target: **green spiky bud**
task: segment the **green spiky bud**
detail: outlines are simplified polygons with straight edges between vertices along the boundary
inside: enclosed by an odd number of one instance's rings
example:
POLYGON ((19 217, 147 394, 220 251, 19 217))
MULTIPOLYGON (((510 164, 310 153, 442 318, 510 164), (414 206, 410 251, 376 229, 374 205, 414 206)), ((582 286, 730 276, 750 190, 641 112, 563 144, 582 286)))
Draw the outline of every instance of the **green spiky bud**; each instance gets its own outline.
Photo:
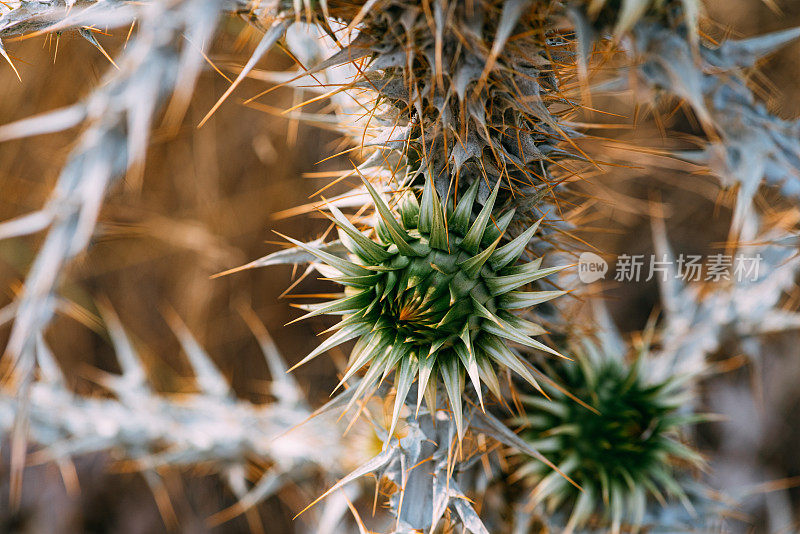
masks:
POLYGON ((544 454, 582 489, 577 488, 542 463, 534 460, 525 463, 518 473, 536 484, 531 494, 532 505, 544 504, 548 516, 564 511, 570 515, 564 532, 569 532, 586 524, 592 518, 610 521, 610 531, 618 533, 623 524, 639 527, 644 517, 648 498, 653 497, 664 503, 664 493, 680 499, 690 511, 691 505, 679 482, 680 467, 701 466, 704 460, 697 452, 681 441, 682 430, 690 424, 705 420, 707 416, 686 412, 689 405, 687 391, 675 377, 662 381, 648 382, 643 370, 641 354, 631 366, 620 356, 610 357, 600 354, 595 346, 587 343, 586 354, 574 351, 579 364, 561 366, 558 374, 571 398, 559 392, 550 400, 532 397, 523 397, 526 415, 519 420, 526 428, 522 435, 532 446, 544 454))
POLYGON ((310 306, 305 318, 327 313, 345 316, 332 330, 336 332, 297 365, 304 363, 333 347, 357 337, 342 383, 366 366, 367 370, 353 395, 351 405, 394 369, 397 393, 392 420, 392 429, 414 379, 418 379, 417 408, 424 397, 434 407, 437 379, 442 379, 459 431, 463 436, 461 396, 467 376, 482 403, 482 382, 498 398, 501 394, 494 364, 509 368, 539 388, 528 366, 505 343, 511 341, 560 356, 557 352, 531 337, 545 332, 542 327, 510 313, 562 295, 563 291, 524 292, 516 289, 564 268, 540 268, 541 260, 515 265, 537 229, 538 223, 507 243, 500 246, 503 229, 498 228, 491 214, 500 186, 499 182, 476 218, 471 217, 478 182, 467 190, 453 211, 443 207, 429 178, 420 202, 408 191, 398 205, 399 218, 365 179, 380 219, 376 229, 377 240, 368 238, 333 206, 329 208, 352 257, 347 261, 291 239, 342 274, 333 279, 346 287, 343 296, 335 301, 310 306))

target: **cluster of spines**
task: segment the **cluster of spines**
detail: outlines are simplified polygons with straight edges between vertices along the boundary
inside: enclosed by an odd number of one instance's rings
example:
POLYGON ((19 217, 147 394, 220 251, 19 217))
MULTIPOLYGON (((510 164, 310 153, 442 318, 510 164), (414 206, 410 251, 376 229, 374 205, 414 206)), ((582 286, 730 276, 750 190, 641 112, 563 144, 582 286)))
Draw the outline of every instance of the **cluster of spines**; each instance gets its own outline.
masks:
POLYGON ((556 513, 565 505, 572 504, 565 532, 571 532, 595 516, 600 502, 607 508, 612 532, 618 533, 624 520, 637 529, 643 521, 648 495, 664 503, 663 491, 680 499, 690 511, 691 504, 679 481, 679 465, 699 467, 704 463, 702 456, 680 440, 681 433, 691 424, 706 420, 708 416, 685 410, 688 398, 684 380, 674 377, 661 381, 649 381, 644 370, 645 353, 640 353, 631 365, 618 355, 607 355, 588 341, 585 352, 573 351, 577 356, 576 364, 561 366, 561 376, 569 393, 586 401, 583 405, 561 393, 556 394, 549 400, 523 395, 526 414, 518 421, 528 428, 522 433, 532 446, 546 455, 581 486, 581 491, 566 483, 561 472, 546 473, 546 467, 532 460, 520 469, 517 476, 531 476, 537 481, 531 495, 531 504, 545 503, 548 515, 556 513))
POLYGON ((345 294, 335 301, 310 306, 306 318, 324 314, 345 315, 344 319, 331 329, 339 330, 296 365, 301 365, 329 349, 359 337, 340 385, 369 363, 369 368, 352 395, 351 405, 394 369, 397 394, 391 423, 393 429, 415 377, 418 381, 417 409, 424 397, 433 411, 436 405, 436 376, 440 376, 461 435, 463 435, 462 398, 465 376, 469 378, 483 407, 482 382, 498 398, 503 398, 492 361, 512 370, 539 389, 527 363, 505 344, 507 340, 560 356, 558 352, 531 337, 545 333, 542 327, 513 314, 509 310, 523 309, 557 297, 565 291, 516 291, 519 287, 559 271, 564 267, 541 268, 541 258, 515 266, 537 229, 538 223, 501 246, 505 230, 513 213, 507 212, 495 219, 493 209, 500 186, 499 181, 476 218, 471 215, 479 184, 473 183, 453 209, 443 205, 428 178, 420 202, 410 190, 402 194, 398 218, 366 179, 363 183, 373 198, 379 218, 375 231, 378 240, 371 239, 355 227, 336 207, 329 207, 343 241, 352 254, 349 260, 326 253, 295 240, 289 239, 341 273, 331 279, 345 286, 345 294))

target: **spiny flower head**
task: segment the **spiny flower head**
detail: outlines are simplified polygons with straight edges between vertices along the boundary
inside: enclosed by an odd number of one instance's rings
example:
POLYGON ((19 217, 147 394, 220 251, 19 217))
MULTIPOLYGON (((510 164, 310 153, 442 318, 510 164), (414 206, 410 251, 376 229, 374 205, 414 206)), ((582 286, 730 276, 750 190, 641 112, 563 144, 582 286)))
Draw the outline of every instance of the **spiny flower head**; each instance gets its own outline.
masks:
POLYGON ((462 436, 462 393, 467 375, 482 403, 481 383, 485 383, 496 397, 502 397, 493 363, 509 368, 539 388, 526 364, 506 344, 507 340, 558 355, 556 351, 530 337, 544 333, 543 327, 510 313, 558 297, 563 291, 517 291, 520 287, 564 268, 540 268, 541 258, 515 266, 538 227, 538 223, 500 247, 501 236, 513 216, 513 209, 492 220, 493 208, 500 186, 498 182, 477 217, 471 215, 478 188, 476 181, 463 195, 454 210, 443 206, 429 178, 419 203, 412 192, 404 193, 397 218, 367 180, 363 181, 375 203, 379 218, 375 241, 362 234, 334 205, 329 207, 343 242, 351 253, 349 261, 289 239, 340 272, 333 280, 345 286, 344 296, 336 300, 307 307, 310 311, 304 318, 325 314, 344 315, 344 319, 331 329, 338 331, 300 362, 298 366, 348 340, 357 338, 342 384, 366 365, 368 370, 354 392, 351 405, 394 369, 397 393, 389 436, 395 424, 415 376, 418 380, 417 408, 424 397, 434 412, 438 376, 442 379, 459 431, 462 436))
POLYGON ((559 91, 560 81, 571 74, 569 66, 570 43, 547 15, 554 9, 549 3, 501 0, 476 0, 468 2, 388 0, 345 8, 345 2, 330 2, 331 14, 347 23, 358 19, 359 34, 337 57, 340 62, 368 58, 354 87, 375 100, 374 104, 363 100, 364 109, 370 110, 368 123, 372 129, 377 122, 384 127, 383 145, 401 150, 412 169, 407 185, 421 186, 429 176, 442 199, 454 190, 456 182, 466 188, 474 182, 480 182, 476 213, 491 191, 491 185, 502 176, 510 186, 499 193, 501 204, 513 203, 522 208, 515 213, 522 219, 530 219, 532 209, 550 189, 549 163, 572 156, 571 139, 580 135, 560 120, 572 112, 572 105, 559 91))
POLYGON ((567 475, 582 487, 582 492, 566 481, 562 475, 535 461, 524 464, 518 474, 532 478, 536 483, 531 495, 531 505, 545 504, 548 515, 571 509, 565 532, 585 524, 594 516, 611 517, 611 532, 619 532, 623 521, 639 527, 644 517, 648 495, 664 503, 663 491, 680 499, 689 510, 692 506, 677 479, 678 465, 699 467, 703 461, 699 454, 680 441, 681 429, 691 423, 704 420, 706 416, 687 413, 689 396, 678 377, 656 382, 649 381, 644 370, 644 352, 631 364, 627 364, 622 355, 607 355, 587 341, 585 352, 575 352, 579 364, 560 366, 564 389, 589 404, 590 408, 559 392, 550 400, 525 397, 526 414, 520 421, 528 427, 523 436, 532 446, 543 453, 567 475), (602 509, 611 512, 598 514, 602 509))

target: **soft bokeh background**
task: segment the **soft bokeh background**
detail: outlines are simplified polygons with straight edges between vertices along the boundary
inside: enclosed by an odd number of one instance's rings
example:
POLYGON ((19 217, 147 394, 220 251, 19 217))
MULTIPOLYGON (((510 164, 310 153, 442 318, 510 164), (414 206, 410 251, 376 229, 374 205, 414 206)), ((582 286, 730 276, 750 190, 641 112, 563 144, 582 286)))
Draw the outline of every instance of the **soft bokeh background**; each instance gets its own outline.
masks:
MULTIPOLYGON (((134 175, 111 194, 103 210, 93 246, 72 265, 64 282, 64 293, 80 306, 71 316, 57 316, 47 337, 77 393, 99 393, 92 379, 92 369, 118 371, 112 350, 96 320, 95 299, 108 299, 143 352, 156 387, 171 392, 185 388, 191 372, 164 317, 165 310, 175 309, 244 399, 265 402, 264 383, 269 377, 257 344, 236 309, 249 305, 264 321, 290 364, 314 349, 323 320, 282 326, 298 315, 281 296, 295 274, 289 266, 247 271, 212 280, 211 275, 280 249, 274 230, 299 238, 319 237, 328 224, 312 211, 301 217, 278 218, 279 212, 310 201, 309 196, 327 182, 304 174, 344 168, 347 158, 316 163, 344 146, 336 134, 240 103, 268 86, 249 79, 203 128, 195 127, 229 83, 211 70, 201 77, 188 113, 178 131, 155 130, 141 181, 134 175)), ((724 485, 785 480, 786 487, 798 485, 800 431, 795 423, 800 413, 800 366, 795 339, 785 336, 772 340, 761 377, 746 366, 716 379, 747 392, 740 398, 719 398, 710 386, 708 408, 730 416, 730 421, 711 424, 701 434, 701 447, 720 467, 715 479, 724 485), (761 400, 751 395, 753 381, 768 385, 761 400)), ((8 448, 3 446, 0 470, 0 532, 161 532, 164 528, 150 491, 136 473, 113 473, 113 463, 104 454, 80 458, 77 463, 82 491, 69 496, 55 466, 33 467, 26 470, 22 513, 8 513, 8 448)), ((656 195, 671 208, 668 229, 677 250, 686 253, 707 252, 709 244, 725 241, 730 213, 728 199, 719 198, 712 179, 687 174, 686 169, 651 161, 644 171, 621 170, 607 183, 630 200, 608 207, 592 225, 615 230, 582 234, 605 252, 650 253, 652 249, 646 203, 656 195), (658 178, 643 188, 635 178, 645 172, 658 178), (692 187, 674 188, 677 180, 692 180, 692 187)), ((96 49, 78 36, 63 34, 57 46, 54 40, 37 38, 8 45, 23 78, 20 84, 6 65, 0 65, 0 124, 76 102, 98 81, 110 64, 96 49)), ((0 144, 0 221, 39 208, 45 201, 78 132, 73 131, 0 144)), ((235 501, 216 477, 199 472, 173 473, 166 482, 185 532, 249 532, 247 521, 241 518, 217 527, 207 526, 205 518, 235 501)), ((800 6, 789 0, 777 3, 785 13, 778 17, 759 0, 715 0, 707 3, 709 14, 736 35, 748 36, 800 24, 800 6)), ((800 46, 795 44, 766 60, 755 82, 768 89, 770 107, 785 119, 800 116, 796 85, 800 46)), ((610 289, 606 297, 618 323, 628 333, 642 328, 657 301, 657 288, 651 283, 610 289)), ((0 306, 11 301, 40 242, 40 237, 0 241, 0 306)), ((213 45, 213 59, 222 69, 242 63, 254 47, 241 22, 232 20, 213 45)), ((290 489, 258 508, 270 533, 293 532, 290 510, 309 499, 300 489, 290 489)), ((320 358, 296 371, 314 406, 323 402, 336 380, 335 358, 320 358)), ((760 532, 765 506, 786 507, 786 503, 754 498, 748 505, 754 532, 760 532)), ((292 105, 298 95, 281 88, 258 101, 280 110, 292 105)), ((260 64, 259 69, 287 69, 293 61, 278 51, 260 64)), ((100 39, 111 54, 123 45, 125 32, 100 39)), ((328 290, 325 283, 308 280, 296 290, 301 294, 328 290)), ((622 136, 653 135, 645 127, 622 136)), ((790 491, 795 509, 800 501, 800 490, 790 491)), ((0 343, 4 345, 8 330, 2 329, 0 343)), ((719 359, 735 356, 736 347, 719 359)))

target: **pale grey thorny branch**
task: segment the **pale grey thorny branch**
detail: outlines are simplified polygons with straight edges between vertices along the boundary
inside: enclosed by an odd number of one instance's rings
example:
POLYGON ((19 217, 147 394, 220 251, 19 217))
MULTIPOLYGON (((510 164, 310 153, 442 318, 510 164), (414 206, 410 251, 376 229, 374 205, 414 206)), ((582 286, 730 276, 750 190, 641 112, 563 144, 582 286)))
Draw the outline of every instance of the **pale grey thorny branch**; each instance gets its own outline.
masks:
MULTIPOLYGON (((740 40, 728 39, 715 47, 704 43, 695 51, 683 28, 673 28, 650 22, 642 22, 635 27, 630 43, 631 53, 640 62, 634 70, 641 84, 657 96, 675 96, 688 102, 698 117, 715 132, 698 151, 677 151, 677 157, 708 167, 718 177, 724 188, 739 186, 732 227, 738 234, 753 208, 753 199, 761 183, 779 187, 783 195, 793 198, 800 196, 800 123, 796 120, 784 120, 776 116, 756 97, 745 76, 745 70, 753 68, 759 60, 800 37, 800 27, 740 40)), ((618 86, 628 86, 630 78, 623 75, 617 79, 618 86)))
MULTIPOLYGON (((67 108, 0 127, 0 140, 62 130, 84 123, 86 127, 63 168, 51 198, 41 210, 0 224, 0 239, 47 230, 47 236, 30 270, 17 304, 15 321, 7 351, 14 359, 33 356, 34 341, 48 323, 53 312, 53 293, 61 273, 70 260, 86 248, 91 239, 98 213, 109 188, 144 156, 154 115, 172 95, 171 110, 180 115, 204 62, 202 51, 208 44, 216 28, 216 21, 223 11, 244 7, 244 3, 210 0, 171 0, 147 3, 117 1, 107 2, 21 2, 0 16, 0 39, 33 31, 51 31, 91 26, 115 27, 136 22, 138 29, 114 68, 110 68, 103 81, 84 101, 67 108)), ((269 32, 257 51, 259 57, 282 35, 287 23, 281 22, 269 32)), ((260 10, 272 9, 275 5, 265 3, 260 10)))
POLYGON ((707 365, 706 359, 727 341, 739 342, 758 366, 763 335, 800 330, 800 313, 782 309, 783 299, 795 286, 800 267, 800 259, 795 248, 783 244, 786 234, 778 229, 759 228, 759 218, 749 216, 743 229, 751 238, 751 242, 742 244, 739 250, 758 261, 750 275, 714 283, 709 288, 699 283, 683 283, 678 275, 674 255, 669 245, 663 223, 654 223, 654 238, 657 256, 666 260, 670 270, 659 279, 664 315, 663 345, 660 371, 665 377, 676 373, 699 372, 707 365))
MULTIPOLYGON (((17 387, 17 404, 12 403, 13 389, 5 391, 14 423, 5 429, 12 437, 12 486, 19 492, 30 416, 36 415, 37 403, 30 397, 45 387, 33 382, 36 356, 44 353, 36 348, 56 307, 56 288, 65 266, 89 245, 99 212, 109 188, 144 158, 155 113, 168 101, 167 119, 181 116, 203 64, 203 51, 213 36, 219 15, 225 10, 243 7, 237 2, 220 2, 213 0, 168 0, 163 2, 20 2, 0 8, 0 39, 39 32, 75 29, 101 50, 88 27, 117 27, 135 22, 138 28, 116 63, 110 68, 103 81, 85 100, 70 107, 1 127, 0 140, 64 130, 82 123, 86 125, 61 172, 48 202, 41 210, 0 224, 0 239, 29 234, 47 230, 47 235, 32 264, 21 292, 13 306, 14 324, 7 347, 9 387, 17 387)), ((280 20, 262 42, 259 52, 262 56, 282 33, 287 24, 280 20)), ((1 44, 0 51, 8 59, 1 44)))
MULTIPOLYGON (((34 346, 41 376, 31 384, 27 403, 28 431, 37 448, 30 458, 33 463, 52 462, 62 466, 83 455, 110 451, 113 457, 133 462, 150 484, 160 484, 159 470, 165 468, 184 468, 200 464, 210 465, 228 485, 239 501, 224 515, 224 519, 243 513, 280 490, 285 484, 335 474, 345 449, 338 439, 341 433, 330 414, 314 415, 305 400, 304 392, 287 372, 283 360, 265 329, 255 330, 272 378, 270 393, 276 400, 265 404, 255 404, 237 398, 225 378, 181 321, 175 317, 170 321, 193 370, 197 392, 172 395, 157 393, 149 384, 147 371, 138 352, 113 313, 105 312, 105 320, 122 372, 118 375, 97 371, 97 381, 112 393, 114 397, 93 397, 76 394, 67 386, 59 364, 40 334, 34 346), (247 482, 248 462, 256 458, 269 461, 270 466, 256 482, 247 482)), ((16 392, 4 387, 0 392, 0 432, 5 435, 11 432, 17 418, 18 401, 16 392)), ((346 508, 336 498, 322 513, 325 519, 318 524, 331 532, 341 523, 346 508)))

